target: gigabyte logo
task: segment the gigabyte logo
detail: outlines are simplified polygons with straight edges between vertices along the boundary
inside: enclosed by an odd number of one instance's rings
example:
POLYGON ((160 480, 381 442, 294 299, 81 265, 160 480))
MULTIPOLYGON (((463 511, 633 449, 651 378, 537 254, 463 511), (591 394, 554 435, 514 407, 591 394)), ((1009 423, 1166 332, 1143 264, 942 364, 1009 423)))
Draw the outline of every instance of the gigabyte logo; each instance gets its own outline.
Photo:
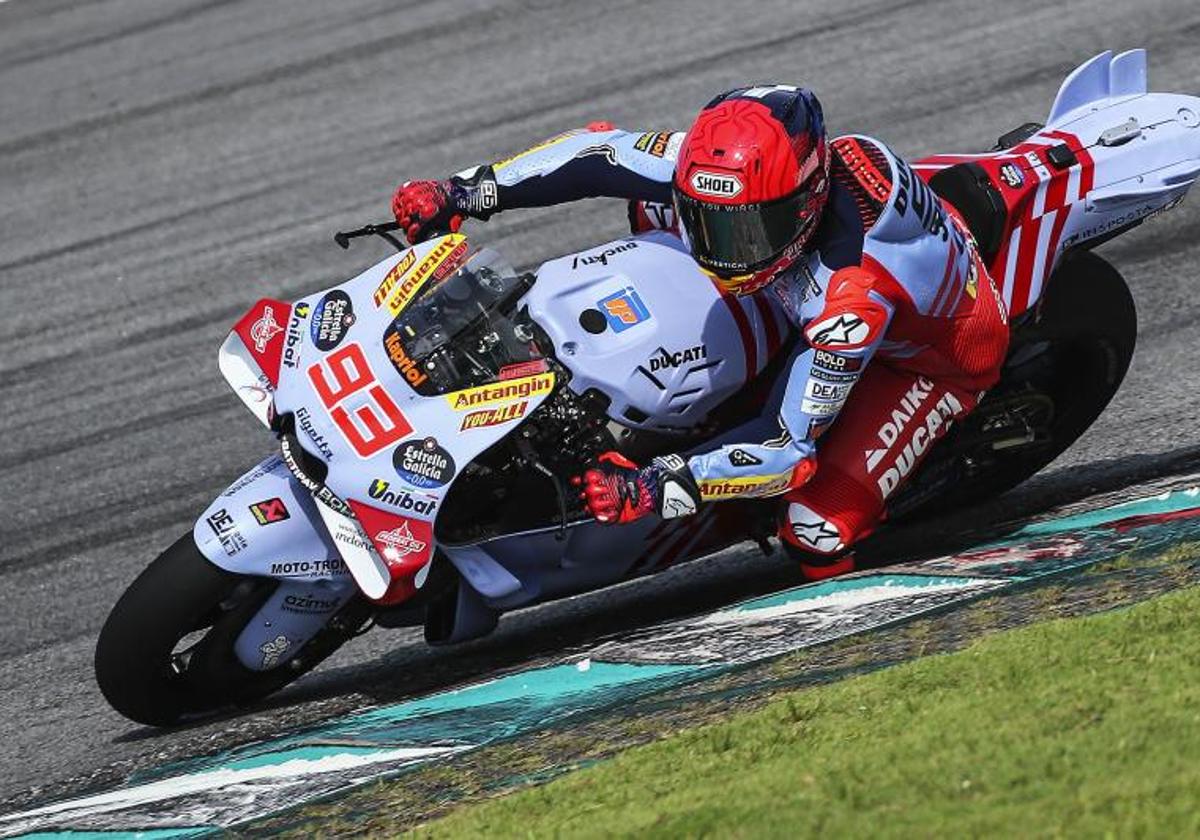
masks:
POLYGON ((739 178, 732 174, 723 174, 707 172, 701 170, 692 174, 690 181, 692 188, 699 194, 725 198, 733 198, 742 192, 743 186, 739 178))
POLYGON ((333 460, 332 450, 327 440, 315 426, 307 409, 302 406, 297 408, 295 415, 299 427, 307 435, 322 457, 326 460, 333 460))

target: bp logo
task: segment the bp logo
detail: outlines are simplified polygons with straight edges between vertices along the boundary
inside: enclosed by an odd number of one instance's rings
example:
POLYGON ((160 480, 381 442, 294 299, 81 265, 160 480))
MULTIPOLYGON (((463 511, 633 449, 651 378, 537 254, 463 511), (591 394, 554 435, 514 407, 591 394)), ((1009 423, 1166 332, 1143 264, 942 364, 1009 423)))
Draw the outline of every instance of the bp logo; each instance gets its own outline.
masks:
POLYGON ((698 194, 724 198, 733 198, 742 192, 743 186, 741 181, 736 175, 725 173, 713 173, 700 170, 693 173, 690 180, 691 185, 698 194))

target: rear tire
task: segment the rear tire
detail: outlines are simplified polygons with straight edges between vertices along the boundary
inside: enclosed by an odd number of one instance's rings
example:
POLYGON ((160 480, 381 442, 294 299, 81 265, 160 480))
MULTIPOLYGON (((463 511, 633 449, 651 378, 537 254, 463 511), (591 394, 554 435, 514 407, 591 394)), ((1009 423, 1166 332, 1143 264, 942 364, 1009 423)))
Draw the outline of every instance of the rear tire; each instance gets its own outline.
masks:
POLYGON ((1053 275, 1037 313, 1015 328, 1001 381, 975 410, 937 449, 890 505, 891 518, 908 520, 965 506, 1001 494, 1033 476, 1070 447, 1100 415, 1116 393, 1128 369, 1136 345, 1137 324, 1135 303, 1123 278, 1108 262, 1090 251, 1070 252, 1053 275), (1013 407, 1032 412, 1040 439, 999 450, 994 448, 992 429, 1013 407))
POLYGON ((201 553, 189 532, 165 551, 138 576, 114 606, 100 633, 95 653, 95 673, 99 688, 113 708, 132 721, 153 726, 168 726, 186 719, 257 701, 298 678, 339 648, 369 618, 370 608, 362 598, 352 600, 288 662, 264 673, 247 669, 234 657, 233 646, 239 634, 278 584, 274 580, 236 575, 218 568, 201 553), (203 631, 203 637, 180 654, 175 648, 185 637, 203 631))

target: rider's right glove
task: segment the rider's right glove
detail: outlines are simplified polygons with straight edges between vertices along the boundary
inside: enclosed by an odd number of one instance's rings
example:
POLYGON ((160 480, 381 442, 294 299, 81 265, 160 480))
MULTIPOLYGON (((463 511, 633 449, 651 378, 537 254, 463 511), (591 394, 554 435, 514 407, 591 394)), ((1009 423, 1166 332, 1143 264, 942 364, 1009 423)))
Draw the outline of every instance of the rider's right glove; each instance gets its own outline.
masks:
POLYGON ((400 185, 395 192, 392 201, 392 212, 411 245, 415 244, 438 232, 457 232, 467 217, 486 219, 497 210, 497 185, 491 167, 479 167, 442 181, 429 180, 409 181, 400 185))
POLYGON ((600 522, 606 524, 626 524, 654 512, 662 518, 673 518, 694 514, 701 499, 699 490, 683 458, 673 455, 658 457, 641 469, 618 452, 606 452, 599 456, 595 465, 573 480, 589 512, 600 522))

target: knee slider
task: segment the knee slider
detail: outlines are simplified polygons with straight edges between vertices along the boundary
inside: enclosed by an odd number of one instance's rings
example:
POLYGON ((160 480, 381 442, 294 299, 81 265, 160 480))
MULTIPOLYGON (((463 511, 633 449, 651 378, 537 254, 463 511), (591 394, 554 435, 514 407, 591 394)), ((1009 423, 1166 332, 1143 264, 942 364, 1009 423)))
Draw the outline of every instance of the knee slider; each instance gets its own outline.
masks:
POLYGON ((801 550, 823 555, 836 555, 846 550, 854 541, 853 537, 843 525, 815 511, 801 502, 792 501, 786 504, 780 530, 780 537, 801 550))

